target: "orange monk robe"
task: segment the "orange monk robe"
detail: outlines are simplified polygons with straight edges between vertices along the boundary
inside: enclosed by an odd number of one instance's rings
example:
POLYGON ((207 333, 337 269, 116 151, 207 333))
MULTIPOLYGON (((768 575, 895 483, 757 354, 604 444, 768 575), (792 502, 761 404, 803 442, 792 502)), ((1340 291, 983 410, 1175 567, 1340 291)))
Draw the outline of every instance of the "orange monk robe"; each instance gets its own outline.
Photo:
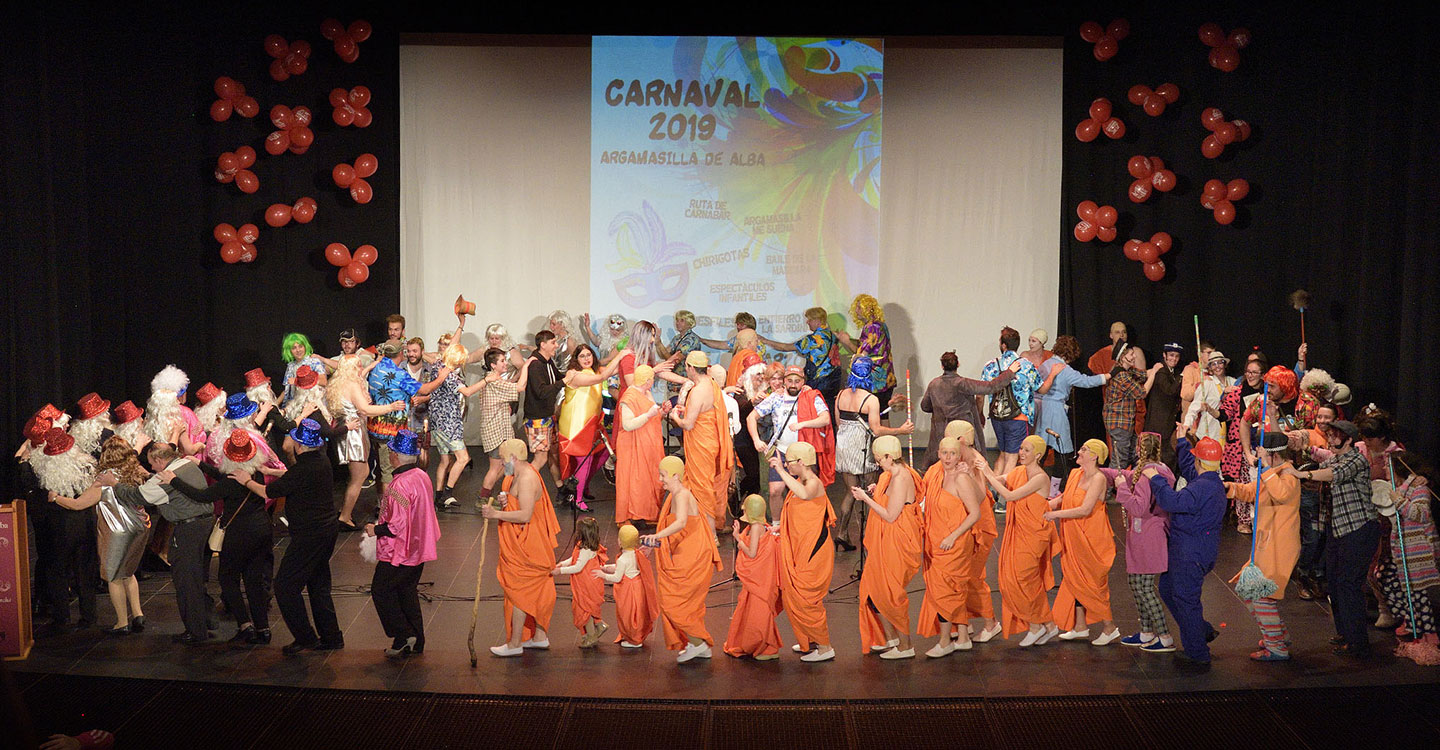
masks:
MULTIPOLYGON (((909 602, 906 588, 921 566, 924 545, 919 503, 924 487, 922 477, 907 465, 917 496, 917 501, 905 505, 896 520, 887 522, 874 511, 870 510, 864 540, 867 557, 859 586, 859 623, 863 653, 873 648, 888 643, 879 617, 884 617, 895 629, 908 633, 910 629, 909 602)), ((893 476, 886 471, 879 479, 873 499, 878 505, 888 506, 887 490, 893 476)))
POLYGON ((655 621, 660 617, 659 600, 653 567, 647 551, 638 549, 632 551, 639 574, 635 578, 623 577, 613 587, 617 622, 619 631, 615 642, 643 643, 649 636, 653 629, 655 621))
MULTIPOLYGON (((664 455, 662 436, 662 418, 657 414, 635 431, 624 430, 617 411, 613 442, 616 454, 615 480, 616 492, 615 523, 623 526, 629 519, 644 520, 652 523, 656 520, 663 491, 656 469, 664 455)), ((634 416, 644 415, 655 405, 648 390, 629 386, 621 396, 621 405, 629 407, 634 416)))
POLYGON ((968 581, 972 568, 970 558, 973 548, 968 531, 948 550, 941 549, 941 542, 969 517, 963 501, 943 488, 943 466, 938 463, 931 467, 942 467, 940 472, 927 471, 923 489, 925 552, 924 571, 925 591, 916 630, 920 636, 934 636, 940 634, 940 620, 965 626, 969 618, 967 598, 969 588, 968 581))
MULTIPOLYGON (((780 584, 779 536, 764 525, 754 559, 741 552, 736 557, 735 572, 743 587, 737 602, 724 645, 724 651, 731 656, 756 656, 777 654, 783 645, 776 623, 776 615, 781 611, 780 584)), ((748 536, 748 527, 743 533, 748 536)))
MULTIPOLYGON (((987 574, 988 561, 998 535, 998 529, 994 512, 993 495, 983 474, 970 466, 968 471, 982 489, 983 495, 979 504, 980 518, 957 544, 963 544, 969 547, 966 554, 971 567, 965 579, 966 587, 966 620, 973 618, 994 619, 993 593, 988 583, 987 574)), ((924 479, 927 486, 932 482, 943 482, 943 467, 937 462, 928 469, 924 479)))
MULTIPOLYGON (((713 534, 702 515, 690 515, 680 531, 662 539, 657 552, 657 586, 664 636, 668 650, 680 650, 686 646, 689 638, 698 638, 711 646, 714 642, 705 625, 705 599, 714 572, 723 568, 713 534)), ((660 511, 657 526, 663 529, 674 521, 673 494, 667 497, 660 511)))
MULTIPOLYGON (((712 382, 713 409, 699 415, 692 429, 684 431, 684 447, 685 469, 683 484, 695 497, 700 513, 710 518, 718 529, 723 525, 729 487, 735 464, 734 446, 728 425, 728 417, 720 384, 712 382)), ((663 521, 656 524, 661 527, 665 525, 663 521)))
POLYGON ((728 366, 725 386, 731 386, 739 384, 742 373, 750 366, 762 360, 754 349, 746 348, 734 352, 728 366))
POLYGON ((807 651, 813 646, 831 643, 823 600, 832 581, 835 553, 830 531, 838 515, 825 494, 806 501, 790 491, 782 505, 779 537, 781 601, 798 644, 807 651))
MULTIPOLYGON (((1054 584, 1051 556, 1058 553, 1059 538, 1054 523, 1043 518, 1048 509, 1047 498, 1041 493, 1033 493, 1026 497, 1010 501, 1006 506, 1006 529, 1001 545, 998 570, 998 582, 1001 593, 1003 634, 1007 637, 1028 630, 1030 624, 1048 622, 1052 617, 1046 593, 1054 584)), ((1012 491, 1028 482, 1028 473, 1023 465, 1007 474, 1006 485, 1012 491)))
MULTIPOLYGON (((1060 531, 1063 547, 1061 559, 1062 580, 1053 608, 1053 620, 1063 630, 1083 628, 1086 624, 1076 623, 1075 608, 1077 604, 1085 608, 1087 624, 1111 619, 1109 576, 1116 554, 1114 534, 1102 499, 1096 502, 1089 516, 1060 520, 1060 531)), ((1086 492, 1082 469, 1071 470, 1061 497, 1060 510, 1082 506, 1086 492)))
MULTIPOLYGON (((572 615, 575 627, 582 630, 591 621, 602 620, 602 605, 604 601, 604 581, 593 576, 592 572, 600 569, 608 560, 606 549, 602 545, 595 556, 591 558, 579 572, 571 574, 569 583, 571 591, 572 615)), ((578 541, 566 565, 571 564, 578 558, 581 548, 578 541)))
MULTIPOLYGON (((503 608, 507 641, 512 639, 512 610, 517 607, 526 614, 521 640, 533 639, 537 627, 548 632, 556 600, 556 588, 551 572, 556 565, 554 550, 559 527, 548 492, 533 466, 527 462, 517 462, 517 471, 536 472, 535 482, 541 488, 528 523, 499 522, 497 531, 499 538, 499 559, 495 575, 504 593, 503 608)), ((520 510, 518 499, 510 492, 515 476, 504 478, 502 486, 507 498, 505 511, 520 510)))

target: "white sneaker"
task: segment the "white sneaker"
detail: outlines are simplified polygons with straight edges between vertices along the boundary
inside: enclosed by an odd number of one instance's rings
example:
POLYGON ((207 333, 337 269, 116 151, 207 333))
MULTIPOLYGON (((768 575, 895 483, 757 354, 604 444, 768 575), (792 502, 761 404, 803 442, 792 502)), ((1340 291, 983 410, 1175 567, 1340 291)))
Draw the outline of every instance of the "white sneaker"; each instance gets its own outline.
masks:
POLYGON ((619 645, 621 648, 634 649, 638 649, 643 648, 643 644, 639 644, 631 643, 627 641, 621 641, 619 645))
POLYGON ((831 660, 835 657, 835 651, 833 647, 822 649, 818 649, 801 657, 801 662, 813 663, 831 660))
POLYGON ((685 663, 696 658, 711 658, 711 652, 710 647, 702 642, 699 644, 687 644, 677 656, 677 663, 685 663))
POLYGON ((792 649, 794 652, 804 654, 808 652, 808 650, 797 643, 797 644, 792 645, 792 649))
POLYGON ((766 661, 775 660, 779 658, 779 654, 778 653, 774 654, 767 654, 753 656, 756 661, 766 661))
POLYGON ((1120 630, 1117 628, 1108 633, 1104 633, 1090 643, 1095 646, 1104 646, 1117 641, 1121 638, 1120 630))
POLYGON ((899 643, 899 639, 892 639, 883 645, 870 647, 870 652, 875 653, 886 652, 895 648, 899 643))
POLYGON ((1077 630, 1073 629, 1059 634, 1058 636, 1060 640, 1068 641, 1088 638, 1090 634, 1088 627, 1084 630, 1077 630))
POLYGON ((952 642, 945 644, 937 644, 925 652, 927 657, 934 658, 941 658, 948 655, 956 650, 956 644, 952 642))
POLYGON ((894 660, 914 658, 916 649, 912 648, 902 651, 897 648, 893 648, 881 654, 880 658, 888 660, 894 660))
POLYGON ((531 649, 544 650, 549 648, 549 642, 548 637, 544 641, 534 639, 523 641, 521 645, 521 649, 531 649))
POLYGON ((1043 629, 1037 631, 1033 630, 1028 631, 1024 638, 1017 644, 1022 648, 1034 646, 1047 632, 1043 629))
POLYGON ((963 643, 957 642, 959 641, 952 642, 956 651, 967 651, 973 649, 973 640, 968 640, 963 643))
POLYGON ((1058 627, 1051 625, 1039 639, 1037 640, 1035 645, 1043 645, 1049 642, 1056 636, 1060 634, 1058 627))
POLYGON ((452 496, 450 496, 445 499, 443 503, 443 507, 447 509, 455 507, 459 505, 458 499, 452 496))
POLYGON ((987 642, 1002 633, 1002 625, 997 621, 992 628, 983 630, 972 637, 972 642, 982 643, 987 642))
POLYGON ((511 657, 521 655, 524 651, 523 647, 510 648, 503 644, 498 646, 493 646, 489 649, 494 656, 501 657, 511 657))

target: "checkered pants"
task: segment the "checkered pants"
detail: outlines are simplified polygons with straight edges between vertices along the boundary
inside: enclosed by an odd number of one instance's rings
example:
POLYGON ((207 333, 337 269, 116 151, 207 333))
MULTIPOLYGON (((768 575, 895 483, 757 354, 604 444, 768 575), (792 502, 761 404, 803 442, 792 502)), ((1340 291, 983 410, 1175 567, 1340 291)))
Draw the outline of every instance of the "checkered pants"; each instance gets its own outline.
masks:
POLYGON ((1169 634, 1162 602, 1157 591, 1158 574, 1127 574, 1127 580, 1138 609, 1142 632, 1158 635, 1169 634))
POLYGON ((1416 637, 1437 631, 1432 605, 1427 590, 1411 590, 1411 600, 1406 599, 1405 584, 1401 577, 1399 567, 1395 560, 1382 556, 1377 568, 1377 573, 1387 605, 1394 615, 1408 623, 1416 637), (1414 622, 1410 622, 1410 607, 1412 603, 1414 608, 1414 622))

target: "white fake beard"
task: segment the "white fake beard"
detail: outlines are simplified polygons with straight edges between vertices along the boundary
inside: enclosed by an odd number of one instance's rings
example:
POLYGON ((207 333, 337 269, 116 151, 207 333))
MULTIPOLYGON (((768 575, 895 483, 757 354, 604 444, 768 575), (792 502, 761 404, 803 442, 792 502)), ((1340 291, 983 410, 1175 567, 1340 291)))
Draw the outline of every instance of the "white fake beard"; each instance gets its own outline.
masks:
POLYGON ((147 402, 144 429, 153 441, 168 443, 175 426, 180 423, 181 418, 179 410, 180 406, 176 394, 169 391, 155 391, 147 402))
POLYGON ((135 419, 114 428, 115 434, 125 440, 133 449, 137 446, 140 438, 144 433, 144 424, 143 420, 135 419))
POLYGON ((208 431, 214 430, 220 425, 223 412, 226 406, 226 393, 222 391, 217 396, 207 403, 195 409, 194 412, 203 430, 208 431))
POLYGON ((265 460, 264 453, 257 449, 255 456, 248 461, 237 463, 222 455, 222 460, 220 464, 221 471, 228 475, 238 471, 251 476, 265 460))
POLYGON ((85 453, 94 455, 99 449, 101 437, 104 431, 112 428, 110 416, 106 413, 89 419, 74 420, 68 431, 75 442, 75 446, 85 453))
POLYGON ((45 489, 66 497, 76 497, 89 487, 94 477, 96 469, 95 459, 89 454, 82 451, 77 444, 63 454, 52 456, 47 455, 42 462, 31 464, 41 484, 45 489))
POLYGON ((276 397, 270 384, 267 382, 246 390, 246 396, 262 407, 268 404, 274 404, 276 401, 276 397))

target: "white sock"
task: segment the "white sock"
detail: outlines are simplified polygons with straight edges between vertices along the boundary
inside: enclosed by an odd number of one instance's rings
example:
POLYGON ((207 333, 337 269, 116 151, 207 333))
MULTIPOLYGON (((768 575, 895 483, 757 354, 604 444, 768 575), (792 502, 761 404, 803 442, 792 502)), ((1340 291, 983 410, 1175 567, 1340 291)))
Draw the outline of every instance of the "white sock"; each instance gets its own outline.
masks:
POLYGON ((1148 642, 1155 639, 1154 633, 1143 631, 1139 633, 1141 641, 1148 642))
POLYGON ((1172 636, 1166 634, 1160 636, 1160 640, 1163 646, 1168 647, 1172 646, 1174 642, 1172 636))

